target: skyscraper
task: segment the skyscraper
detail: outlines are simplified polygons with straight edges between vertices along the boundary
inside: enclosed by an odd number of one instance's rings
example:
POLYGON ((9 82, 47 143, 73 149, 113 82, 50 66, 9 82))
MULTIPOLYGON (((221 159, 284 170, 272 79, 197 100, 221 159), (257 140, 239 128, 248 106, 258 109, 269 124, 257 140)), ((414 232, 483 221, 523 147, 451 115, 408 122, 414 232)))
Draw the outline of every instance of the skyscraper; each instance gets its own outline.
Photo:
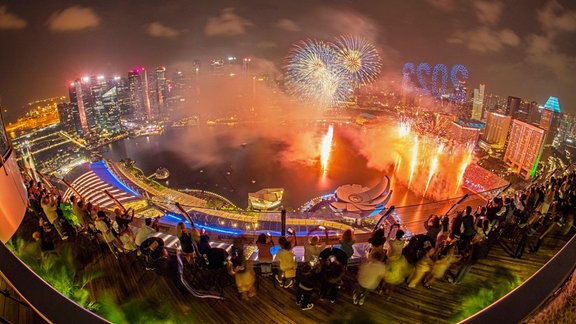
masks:
POLYGON ((90 135, 92 133, 99 133, 103 131, 111 133, 116 133, 120 131, 120 111, 117 88, 111 85, 105 80, 104 76, 94 76, 76 80, 69 85, 69 94, 70 102, 69 106, 61 106, 62 111, 60 112, 61 120, 64 120, 65 126, 68 130, 72 129, 72 123, 77 135, 82 137, 90 135))
POLYGON ((474 89, 474 94, 472 110, 471 119, 476 120, 482 120, 483 105, 485 89, 485 84, 480 84, 480 85, 479 89, 474 89))
POLYGON ((484 132, 483 137, 486 142, 492 145, 496 148, 500 149, 504 148, 510 127, 511 121, 511 117, 496 113, 490 111, 487 116, 486 126, 484 132))
POLYGON ((167 103, 166 101, 168 93, 166 75, 166 67, 158 67, 155 71, 155 77, 153 85, 153 92, 151 88, 151 97, 154 101, 153 110, 156 111, 159 116, 167 116, 167 103))
POLYGON ((128 72, 128 78, 129 105, 132 107, 132 115, 130 119, 137 121, 143 121, 150 120, 152 117, 149 94, 148 81, 147 73, 145 69, 140 67, 128 72))
POLYGON ((541 116, 540 123, 540 127, 546 130, 546 137, 544 142, 543 159, 547 159, 550 155, 552 146, 560 125, 560 108, 558 100, 556 97, 550 97, 545 104, 541 116))
POLYGON ((76 133, 76 130, 81 128, 79 117, 77 109, 70 103, 61 103, 57 106, 60 123, 61 129, 69 133, 76 133))
POLYGON ((508 96, 507 101, 506 107, 505 114, 512 117, 514 119, 518 119, 518 112, 520 109, 521 102, 521 98, 510 96, 508 96))
POLYGON ((526 123, 519 120, 513 120, 506 150, 504 156, 504 162, 512 168, 518 174, 527 180, 535 175, 540 160, 545 134, 545 130, 537 126, 526 123))

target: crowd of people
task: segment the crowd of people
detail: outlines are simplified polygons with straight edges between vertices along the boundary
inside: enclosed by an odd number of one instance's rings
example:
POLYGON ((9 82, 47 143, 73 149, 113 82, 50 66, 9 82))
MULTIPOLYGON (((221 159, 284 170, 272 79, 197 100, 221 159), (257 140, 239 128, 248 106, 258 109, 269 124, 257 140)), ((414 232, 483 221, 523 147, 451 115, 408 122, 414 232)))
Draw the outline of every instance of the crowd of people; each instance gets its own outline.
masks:
POLYGON ((55 187, 44 181, 36 181, 31 177, 25 177, 25 183, 27 188, 29 201, 29 208, 38 218, 38 229, 33 234, 33 238, 39 241, 43 251, 53 251, 57 240, 66 240, 71 236, 77 236, 82 235, 90 239, 96 240, 103 245, 107 246, 116 257, 136 251, 140 254, 139 246, 148 238, 149 234, 157 230, 158 219, 154 220, 147 219, 145 224, 136 235, 130 225, 134 218, 134 212, 131 208, 125 209, 120 205, 115 208, 112 216, 99 206, 86 201, 80 196, 71 196, 67 200, 63 198, 62 192, 55 187))
MULTIPOLYGON (((257 264, 263 277, 273 276, 273 264, 277 264, 277 272, 274 277, 280 287, 295 290, 295 302, 303 310, 313 309, 315 295, 334 303, 343 284, 350 258, 356 253, 361 254, 353 294, 353 304, 362 305, 370 292, 381 294, 390 299, 397 285, 414 288, 420 285, 429 289, 438 280, 445 280, 456 284, 461 281, 477 261, 487 256, 493 243, 505 241, 513 258, 521 258, 525 252, 536 253, 544 239, 555 228, 565 235, 573 226, 576 203, 576 170, 558 178, 552 177, 513 194, 494 197, 474 210, 470 205, 450 215, 431 215, 423 225, 427 232, 407 237, 399 224, 374 230, 369 241, 370 247, 366 252, 354 249, 355 238, 352 228, 343 231, 338 246, 329 246, 328 230, 321 226, 311 229, 304 243, 304 257, 302 262, 297 262, 293 249, 298 239, 294 231, 288 230, 289 235, 280 237, 278 241, 279 249, 275 256, 272 252, 274 242, 269 235, 261 234, 255 242, 259 256, 257 264), (318 235, 311 235, 319 231, 324 233, 324 240, 318 235)), ((39 228, 32 236, 41 243, 42 251, 54 250, 54 239, 66 240, 70 235, 91 235, 106 245, 116 255, 132 253, 143 254, 155 261, 164 259, 168 256, 161 238, 151 236, 157 229, 158 219, 146 219, 144 225, 134 234, 131 224, 134 216, 133 210, 117 207, 111 218, 105 211, 75 195, 65 202, 59 191, 28 178, 26 182, 31 207, 39 217, 39 228)), ((225 269, 234 279, 239 295, 246 300, 256 295, 255 283, 257 274, 253 262, 248 260, 247 246, 255 246, 240 234, 234 241, 230 254, 223 249, 212 248, 207 233, 196 228, 193 221, 189 229, 184 222, 177 224, 177 235, 182 253, 189 265, 209 269, 225 269)), ((151 264, 146 268, 153 269, 155 265, 151 264)))

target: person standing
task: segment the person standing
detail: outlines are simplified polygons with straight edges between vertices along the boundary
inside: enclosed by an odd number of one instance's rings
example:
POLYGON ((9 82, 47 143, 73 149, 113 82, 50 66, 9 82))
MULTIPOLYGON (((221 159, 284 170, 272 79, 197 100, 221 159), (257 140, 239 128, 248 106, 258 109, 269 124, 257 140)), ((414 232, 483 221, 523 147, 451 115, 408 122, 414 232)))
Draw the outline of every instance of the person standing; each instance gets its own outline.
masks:
POLYGON ((381 250, 377 250, 370 254, 369 255, 367 261, 361 264, 358 271, 357 280, 357 285, 353 293, 353 304, 363 305, 367 294, 371 291, 375 291, 379 286, 384 277, 386 267, 383 261, 385 255, 381 250))
POLYGON ((283 236, 279 240, 279 244, 281 248, 276 255, 276 259, 278 260, 280 273, 276 275, 276 279, 279 283, 281 287, 286 288, 291 288, 294 284, 294 278, 296 277, 296 273, 297 265, 296 258, 292 250, 292 244, 290 240, 283 236))
MULTIPOLYGON (((318 258, 321 251, 325 249, 329 239, 328 232, 326 228, 324 228, 325 236, 325 241, 322 243, 320 243, 320 239, 316 234, 307 240, 304 244, 304 262, 309 262, 314 261, 318 258)), ((313 229, 314 230, 317 228, 313 229)))
POLYGON ((272 273, 272 265, 273 257, 271 249, 274 245, 273 240, 267 234, 261 233, 258 238, 256 242, 258 249, 258 259, 260 264, 261 272, 262 276, 270 276, 272 273))
POLYGON ((354 252, 353 244, 355 243, 355 239, 354 234, 351 228, 348 228, 343 232, 339 242, 341 246, 340 248, 345 252, 349 260, 352 256, 353 256, 354 252))
POLYGON ((60 222, 57 212, 57 207, 56 203, 52 197, 47 193, 42 200, 41 205, 42 209, 44 212, 49 222, 53 225, 60 236, 62 240, 66 240, 68 237, 64 231, 60 222))
POLYGON ((463 230, 461 235, 460 246, 461 250, 466 250, 469 246, 472 240, 476 234, 475 226, 475 220, 472 214, 472 207, 468 205, 465 209, 464 215, 462 218, 462 224, 463 230))
MULTIPOLYGON (((139 229, 135 237, 135 243, 137 247, 139 248, 144 241, 148 238, 151 233, 157 232, 159 219, 160 218, 156 217, 153 222, 151 218, 146 218, 145 220, 145 224, 139 229)), ((138 253, 140 253, 140 250, 138 249, 138 253)))
POLYGON ((314 304, 310 302, 315 288, 316 287, 319 263, 318 262, 314 263, 310 262, 308 263, 303 263, 297 276, 298 284, 296 290, 296 304, 300 306, 302 310, 308 310, 313 308, 314 304))

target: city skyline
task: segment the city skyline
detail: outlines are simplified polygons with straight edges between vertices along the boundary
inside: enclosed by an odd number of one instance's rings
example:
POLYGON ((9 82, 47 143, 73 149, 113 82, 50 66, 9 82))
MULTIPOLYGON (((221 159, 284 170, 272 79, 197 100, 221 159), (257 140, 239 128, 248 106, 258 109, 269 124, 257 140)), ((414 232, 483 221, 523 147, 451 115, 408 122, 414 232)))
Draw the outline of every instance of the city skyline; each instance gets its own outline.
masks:
POLYGON ((0 64, 0 70, 5 77, 0 79, 0 95, 7 120, 12 121, 22 114, 22 108, 27 102, 67 94, 67 83, 86 75, 124 75, 139 65, 151 70, 158 66, 167 66, 191 72, 195 59, 206 61, 212 57, 250 57, 255 71, 282 74, 284 61, 294 43, 310 38, 332 41, 339 35, 348 33, 362 36, 374 44, 383 59, 382 75, 384 79, 401 80, 403 64, 407 62, 466 66, 470 74, 466 87, 473 89, 484 83, 488 93, 534 100, 543 105, 550 96, 558 97, 563 112, 576 112, 576 95, 571 91, 576 82, 572 76, 576 70, 576 49, 569 43, 576 31, 576 7, 568 1, 524 2, 481 1, 463 4, 450 0, 438 1, 424 1, 382 4, 378 1, 320 1, 309 3, 247 1, 240 5, 236 2, 196 3, 177 1, 161 6, 133 1, 111 4, 87 2, 56 1, 32 7, 21 2, 0 1, 0 38, 7 46, 0 64))

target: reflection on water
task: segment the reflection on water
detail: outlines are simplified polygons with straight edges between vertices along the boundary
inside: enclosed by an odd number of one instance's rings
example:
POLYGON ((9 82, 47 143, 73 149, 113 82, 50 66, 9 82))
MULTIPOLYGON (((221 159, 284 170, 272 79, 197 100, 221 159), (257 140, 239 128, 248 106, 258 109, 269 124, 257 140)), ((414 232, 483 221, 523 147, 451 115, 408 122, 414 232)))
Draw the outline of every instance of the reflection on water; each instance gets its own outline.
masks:
MULTIPOLYGON (((108 145, 104 157, 117 161, 127 158, 136 161, 136 165, 148 175, 153 174, 158 167, 165 167, 170 171, 169 186, 176 189, 193 188, 208 190, 223 195, 242 208, 246 208, 248 193, 264 188, 285 187, 284 207, 296 209, 312 198, 332 192, 339 186, 345 184, 360 184, 367 187, 375 185, 383 175, 391 175, 391 170, 384 172, 367 167, 366 159, 357 153, 353 144, 343 136, 339 136, 338 127, 335 128, 332 153, 327 171, 323 173, 320 166, 319 157, 314 155, 319 143, 308 140, 306 144, 292 145, 292 143, 277 136, 263 137, 246 127, 203 127, 169 129, 162 135, 127 139, 108 145), (311 150, 304 154, 297 150, 311 150)), ((399 185, 392 179, 392 199, 390 204, 399 206, 412 205, 427 201, 399 185)), ((296 133, 301 130, 290 129, 296 133)), ((324 130, 319 128, 318 133, 324 130)), ((316 130, 305 130, 311 132, 316 130)))

